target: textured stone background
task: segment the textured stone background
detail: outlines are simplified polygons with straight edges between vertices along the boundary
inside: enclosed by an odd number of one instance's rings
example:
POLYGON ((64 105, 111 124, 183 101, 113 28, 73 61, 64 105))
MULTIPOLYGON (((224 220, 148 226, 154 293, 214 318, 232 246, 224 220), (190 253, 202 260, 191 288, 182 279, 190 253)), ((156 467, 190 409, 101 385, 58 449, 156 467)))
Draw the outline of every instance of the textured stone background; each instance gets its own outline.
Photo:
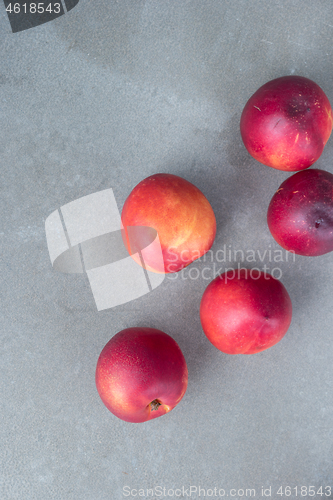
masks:
MULTIPOLYGON (((13 35, 2 2, 0 6, 0 234, 1 254, 0 437, 0 500, 106 500, 126 498, 124 486, 137 490, 162 486, 162 493, 180 488, 224 489, 231 496, 230 489, 256 488, 256 498, 261 498, 261 488, 271 486, 273 499, 279 486, 303 486, 332 486, 333 371, 332 322, 333 263, 331 254, 315 258, 298 257, 276 264, 268 256, 279 248, 266 227, 266 210, 272 195, 288 174, 270 169, 252 159, 245 150, 239 132, 239 116, 249 96, 266 81, 283 75, 299 74, 317 81, 333 103, 332 55, 333 13, 331 0, 146 0, 82 0, 71 12, 51 22, 13 35), (203 335, 198 314, 200 299, 208 282, 200 274, 207 264, 213 269, 237 266, 233 257, 225 262, 193 263, 188 269, 199 269, 200 279, 192 279, 187 275, 167 277, 159 288, 133 302, 97 313, 87 276, 58 274, 51 267, 44 230, 45 218, 61 205, 101 189, 113 188, 120 210, 131 189, 147 175, 162 171, 181 175, 201 188, 216 213, 218 230, 213 249, 260 251, 251 267, 279 267, 295 308, 291 328, 281 342, 269 350, 253 356, 228 356, 215 349, 203 335), (121 422, 104 407, 95 389, 94 374, 98 355, 107 341, 122 328, 144 325, 159 328, 177 339, 189 366, 189 386, 183 401, 168 415, 142 425, 121 422)), ((333 172, 333 141, 332 137, 315 166, 333 172)), ((163 498, 156 489, 153 498, 163 498)))

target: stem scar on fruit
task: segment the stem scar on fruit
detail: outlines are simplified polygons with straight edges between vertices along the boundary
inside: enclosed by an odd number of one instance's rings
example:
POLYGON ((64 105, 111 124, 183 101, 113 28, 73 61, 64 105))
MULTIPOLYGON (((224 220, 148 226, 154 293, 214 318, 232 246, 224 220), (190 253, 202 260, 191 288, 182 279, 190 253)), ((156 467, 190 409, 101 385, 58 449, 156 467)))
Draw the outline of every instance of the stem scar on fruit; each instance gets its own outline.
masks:
POLYGON ((161 404, 156 398, 155 400, 153 400, 150 404, 151 410, 153 411, 158 409, 161 404))

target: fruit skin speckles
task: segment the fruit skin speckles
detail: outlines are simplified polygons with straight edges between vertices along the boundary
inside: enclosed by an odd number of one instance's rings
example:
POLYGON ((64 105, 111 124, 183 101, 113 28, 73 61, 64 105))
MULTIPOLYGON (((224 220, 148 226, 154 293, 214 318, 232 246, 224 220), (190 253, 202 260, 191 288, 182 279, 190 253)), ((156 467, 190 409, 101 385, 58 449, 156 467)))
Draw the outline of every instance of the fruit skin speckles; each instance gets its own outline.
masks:
POLYGON ((291 252, 306 256, 318 256, 333 251, 333 174, 319 169, 311 169, 296 173, 284 181, 272 198, 268 208, 267 217, 268 226, 272 235, 279 245, 291 252))
POLYGON ((246 148, 253 158, 266 165, 276 169, 288 171, 299 171, 308 168, 319 158, 331 134, 333 121, 331 105, 324 91, 313 81, 303 77, 291 75, 278 78, 268 82, 261 87, 250 97, 243 110, 240 122, 240 128, 243 141, 246 148))

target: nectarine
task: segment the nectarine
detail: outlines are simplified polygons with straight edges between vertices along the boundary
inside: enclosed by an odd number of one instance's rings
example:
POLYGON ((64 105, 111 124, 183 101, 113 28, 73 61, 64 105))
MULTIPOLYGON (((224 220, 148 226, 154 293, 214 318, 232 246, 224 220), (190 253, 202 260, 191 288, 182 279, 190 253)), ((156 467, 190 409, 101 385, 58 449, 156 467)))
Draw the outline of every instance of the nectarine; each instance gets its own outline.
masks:
POLYGON ((292 75, 282 77, 269 81, 261 87, 250 97, 243 110, 240 123, 241 135, 245 146, 248 151, 255 159, 264 164, 279 170, 294 171, 306 169, 319 158, 331 134, 333 121, 331 105, 324 91, 313 81, 305 77, 292 75))
POLYGON ((146 245, 145 241, 140 242, 140 238, 147 239, 144 231, 130 231, 135 227, 150 227, 157 231, 160 247, 155 244, 145 248, 145 265, 148 270, 159 273, 163 272, 170 273, 179 271, 204 254, 211 248, 216 234, 216 219, 212 208, 208 200, 198 188, 188 181, 176 175, 164 173, 160 173, 151 176, 140 182, 132 191, 126 200, 122 211, 121 218, 124 229, 124 242, 130 254, 135 258, 136 249, 146 245), (162 249, 162 260, 159 253, 162 249))
POLYGON ((333 250, 333 175, 329 172, 317 169, 311 169, 294 174, 285 180, 274 195, 268 208, 267 217, 268 226, 275 240, 285 249, 300 255, 309 256, 320 256, 333 250))
POLYGON ((216 277, 207 287, 202 297, 200 308, 200 317, 203 330, 208 339, 216 348, 225 353, 232 354, 253 354, 269 348, 281 340, 290 326, 292 314, 292 306, 290 297, 282 283, 269 274, 255 269, 240 269, 236 270, 230 270, 216 277))
POLYGON ((95 378, 98 392, 104 404, 114 415, 123 420, 136 423, 147 421, 163 415, 173 409, 180 401, 186 392, 188 379, 188 372, 185 359, 180 348, 174 339, 162 331, 153 328, 137 327, 132 327, 119 332, 105 345, 98 359, 95 378))

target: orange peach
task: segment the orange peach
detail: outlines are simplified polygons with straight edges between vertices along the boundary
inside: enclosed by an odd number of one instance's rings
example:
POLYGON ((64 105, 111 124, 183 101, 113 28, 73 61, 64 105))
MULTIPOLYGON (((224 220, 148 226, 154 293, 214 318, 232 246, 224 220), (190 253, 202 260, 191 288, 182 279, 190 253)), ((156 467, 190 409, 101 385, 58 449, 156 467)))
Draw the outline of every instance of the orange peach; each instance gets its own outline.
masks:
POLYGON ((141 264, 141 260, 135 255, 137 251, 145 247, 144 261, 147 270, 159 273, 170 273, 179 271, 206 253, 212 246, 216 232, 216 219, 212 208, 207 199, 199 189, 187 180, 172 174, 160 173, 151 176, 140 182, 132 191, 126 200, 123 208, 121 217, 124 228, 124 242, 130 254, 141 264), (151 228, 157 232, 159 243, 157 241, 147 246, 148 232, 137 230, 144 227, 151 228), (162 259, 159 252, 162 252, 162 259))

